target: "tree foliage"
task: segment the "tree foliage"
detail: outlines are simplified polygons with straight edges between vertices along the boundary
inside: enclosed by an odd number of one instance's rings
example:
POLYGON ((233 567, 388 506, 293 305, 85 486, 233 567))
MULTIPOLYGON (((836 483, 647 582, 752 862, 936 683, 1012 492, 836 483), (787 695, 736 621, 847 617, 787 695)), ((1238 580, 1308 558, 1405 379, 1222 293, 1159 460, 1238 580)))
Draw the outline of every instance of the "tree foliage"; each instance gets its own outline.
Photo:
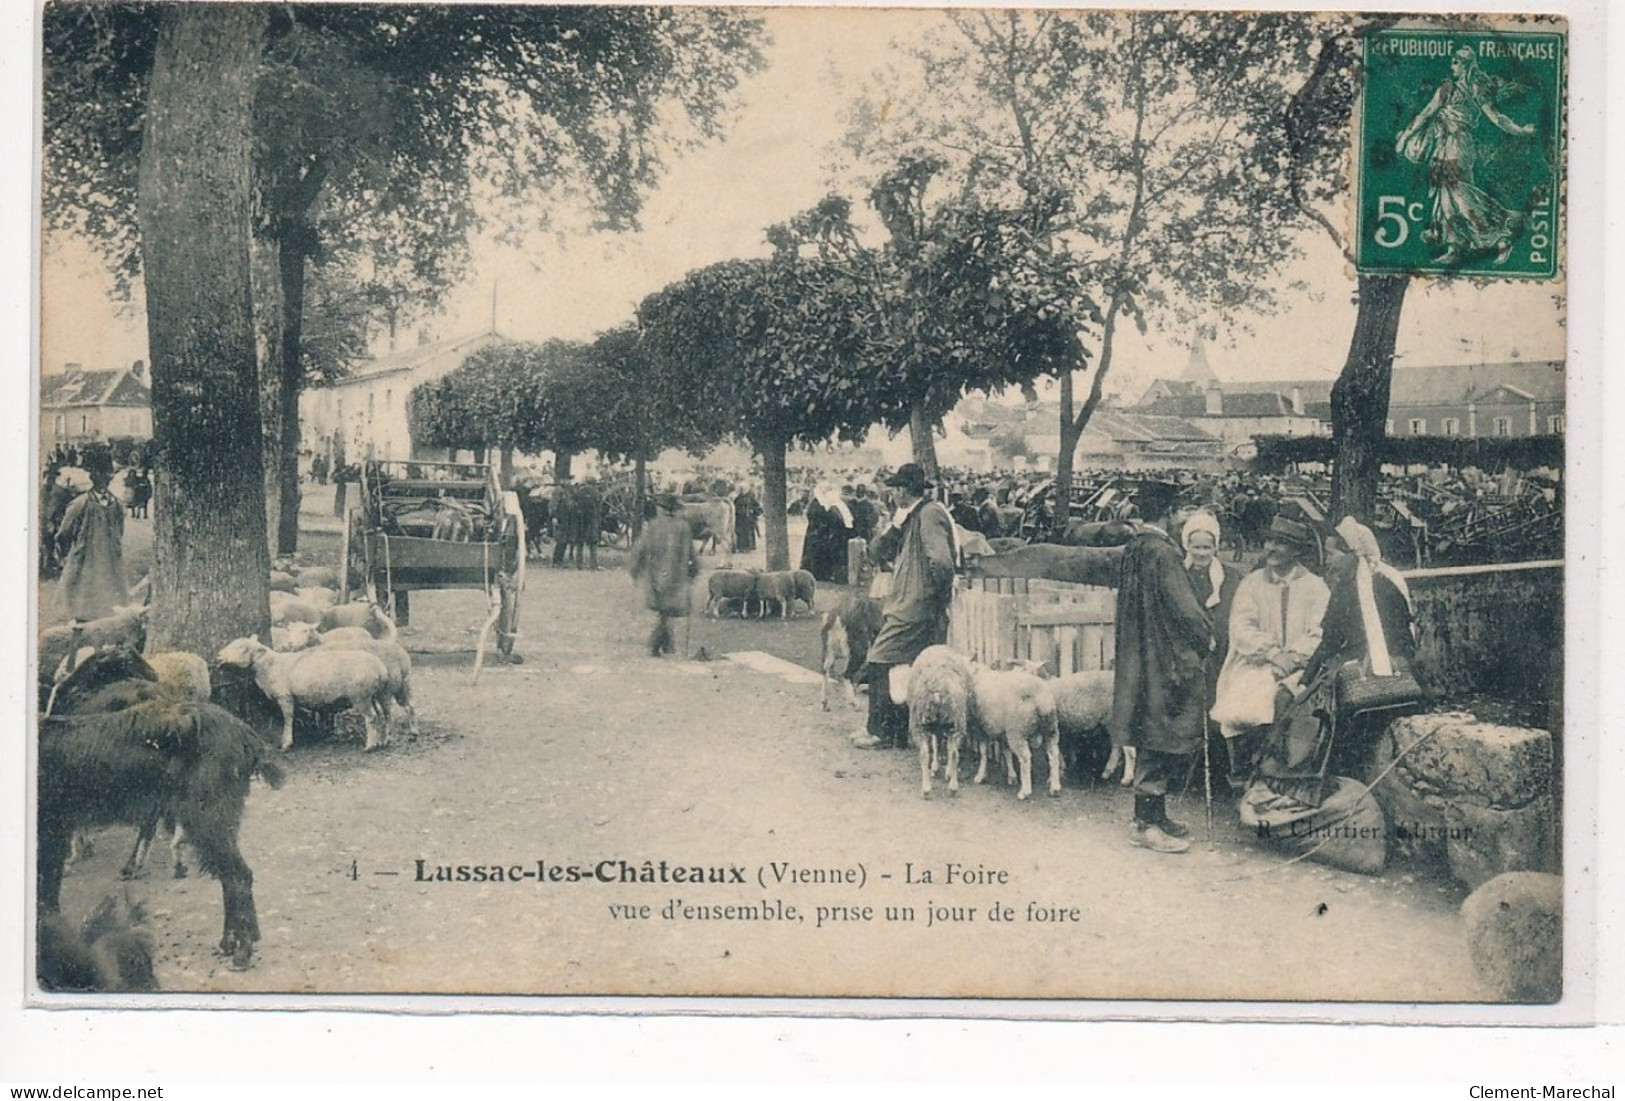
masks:
POLYGON ((1276 165, 1281 108, 1311 66, 1315 39, 1309 17, 1284 13, 1016 11, 949 12, 944 28, 916 51, 917 86, 884 82, 854 116, 849 144, 870 163, 899 146, 939 156, 964 193, 980 197, 985 205, 1023 213, 1033 255, 1078 281, 1097 310, 1080 330, 1079 357, 1061 371, 1061 473, 1070 471, 1076 443, 1103 394, 1119 324, 1181 323, 1273 308, 1271 273, 1297 250, 1291 229, 1299 213, 1276 165), (1090 391, 1080 407, 1073 392, 1073 369, 1093 363, 1090 391))

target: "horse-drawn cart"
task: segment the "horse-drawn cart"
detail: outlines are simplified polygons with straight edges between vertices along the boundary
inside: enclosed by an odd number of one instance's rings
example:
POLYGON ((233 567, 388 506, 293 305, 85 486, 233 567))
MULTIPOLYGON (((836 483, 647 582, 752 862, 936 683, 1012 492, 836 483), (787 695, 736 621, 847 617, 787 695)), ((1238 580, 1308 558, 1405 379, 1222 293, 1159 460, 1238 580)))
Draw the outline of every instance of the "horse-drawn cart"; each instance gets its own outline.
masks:
POLYGON ((341 602, 361 593, 385 609, 401 627, 410 621, 410 593, 417 590, 478 589, 486 593, 491 611, 479 635, 474 675, 480 671, 488 638, 495 630, 498 650, 506 660, 514 660, 513 647, 518 635, 519 598, 525 582, 524 518, 515 492, 501 490, 490 465, 369 460, 361 466, 359 503, 350 510, 344 534, 341 563, 341 602))

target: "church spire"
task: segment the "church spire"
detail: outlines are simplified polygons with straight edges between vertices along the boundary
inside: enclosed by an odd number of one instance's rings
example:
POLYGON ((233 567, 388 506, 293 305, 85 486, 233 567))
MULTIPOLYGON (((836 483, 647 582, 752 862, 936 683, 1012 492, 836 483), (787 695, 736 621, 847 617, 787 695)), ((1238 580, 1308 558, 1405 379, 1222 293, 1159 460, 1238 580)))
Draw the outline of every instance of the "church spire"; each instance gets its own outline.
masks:
POLYGON ((1193 335, 1190 347, 1190 351, 1186 366, 1180 376, 1181 380, 1194 383, 1203 388, 1209 381, 1216 381, 1216 375, 1208 362, 1205 352, 1205 344, 1200 335, 1193 335))

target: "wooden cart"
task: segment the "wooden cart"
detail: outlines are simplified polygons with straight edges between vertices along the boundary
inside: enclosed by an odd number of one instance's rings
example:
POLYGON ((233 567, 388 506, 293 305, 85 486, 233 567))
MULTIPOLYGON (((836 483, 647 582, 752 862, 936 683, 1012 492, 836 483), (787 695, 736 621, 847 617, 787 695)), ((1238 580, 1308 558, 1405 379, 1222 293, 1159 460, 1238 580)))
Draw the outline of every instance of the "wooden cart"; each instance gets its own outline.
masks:
POLYGON ((476 647, 475 676, 479 674, 489 637, 495 632, 498 652, 507 660, 516 660, 512 650, 518 637, 519 600, 525 581, 525 535, 523 515, 515 492, 501 490, 489 465, 369 460, 361 465, 359 502, 349 511, 341 555, 341 602, 360 594, 387 610, 400 627, 410 623, 410 593, 416 590, 477 589, 486 593, 490 608, 476 647))

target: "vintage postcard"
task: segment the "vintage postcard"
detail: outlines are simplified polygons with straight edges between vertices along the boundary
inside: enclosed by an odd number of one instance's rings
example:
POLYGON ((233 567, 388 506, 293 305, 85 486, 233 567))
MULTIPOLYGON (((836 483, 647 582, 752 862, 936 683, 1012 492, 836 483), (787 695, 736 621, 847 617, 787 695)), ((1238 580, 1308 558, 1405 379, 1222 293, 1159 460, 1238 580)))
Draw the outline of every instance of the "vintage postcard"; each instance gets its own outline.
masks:
POLYGON ((39 299, 31 560, 35 685, 16 726, 29 731, 28 997, 33 1005, 460 1008, 545 1012, 797 1007, 798 1012, 1584 1021, 1592 1010, 1590 900, 1595 723, 1595 657, 1576 655, 1575 546, 1593 547, 1596 450, 1570 447, 1570 427, 1595 432, 1598 363, 1571 364, 1570 252, 1602 219, 1569 203, 1570 100, 1571 65, 1588 54, 1565 15, 1114 9, 52 3, 40 9, 39 299))

